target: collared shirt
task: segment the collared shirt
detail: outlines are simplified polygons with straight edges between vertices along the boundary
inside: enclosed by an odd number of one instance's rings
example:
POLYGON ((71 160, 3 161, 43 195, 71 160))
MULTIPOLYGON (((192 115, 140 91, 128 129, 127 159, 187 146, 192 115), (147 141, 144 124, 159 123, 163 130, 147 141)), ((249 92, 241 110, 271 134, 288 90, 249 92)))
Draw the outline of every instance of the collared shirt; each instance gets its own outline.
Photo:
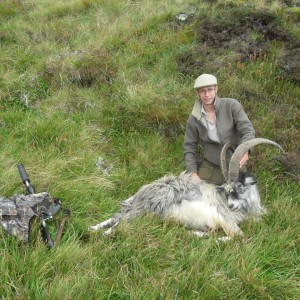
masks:
POLYGON ((213 141, 220 143, 220 139, 219 139, 217 131, 216 122, 214 123, 210 123, 207 118, 207 114, 203 106, 202 107, 202 113, 204 116, 206 121, 207 127, 207 129, 208 137, 213 141))

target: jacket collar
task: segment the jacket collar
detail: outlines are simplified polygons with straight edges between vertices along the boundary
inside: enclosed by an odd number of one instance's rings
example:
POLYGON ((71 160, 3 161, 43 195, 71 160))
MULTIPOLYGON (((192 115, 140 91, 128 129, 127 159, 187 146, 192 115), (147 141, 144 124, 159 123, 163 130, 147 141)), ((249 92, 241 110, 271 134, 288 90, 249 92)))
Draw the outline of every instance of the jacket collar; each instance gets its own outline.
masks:
MULTIPOLYGON (((200 100, 197 100, 193 107, 192 114, 196 119, 200 121, 202 117, 203 113, 202 112, 203 106, 200 100)), ((216 95, 214 103, 214 105, 216 113, 218 112, 220 105, 220 98, 216 95)))

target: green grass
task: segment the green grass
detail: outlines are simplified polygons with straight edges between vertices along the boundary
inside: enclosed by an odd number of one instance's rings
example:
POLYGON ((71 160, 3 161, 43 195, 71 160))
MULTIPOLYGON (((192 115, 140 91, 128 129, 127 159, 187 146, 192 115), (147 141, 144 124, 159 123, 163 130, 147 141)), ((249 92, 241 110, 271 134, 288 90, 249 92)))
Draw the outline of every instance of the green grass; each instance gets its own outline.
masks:
MULTIPOLYGON (((225 244, 216 244, 215 239, 224 233, 218 232, 211 238, 199 239, 190 235, 186 229, 171 222, 164 222, 153 216, 144 216, 130 223, 122 223, 112 236, 104 237, 101 232, 89 233, 87 227, 109 217, 117 210, 120 202, 136 192, 138 188, 168 173, 178 174, 184 170, 183 150, 182 146, 186 121, 196 98, 192 87, 194 79, 202 72, 212 72, 218 76, 220 97, 232 97, 241 101, 256 130, 257 136, 276 140, 287 152, 295 152, 299 159, 299 74, 291 61, 286 60, 291 49, 297 49, 300 35, 296 1, 193 1, 133 1, 125 0, 115 1, 91 0, 51 1, 45 0, 0 2, 0 168, 0 195, 9 196, 25 192, 15 164, 22 161, 37 191, 48 191, 52 196, 61 198, 64 206, 72 210, 72 216, 66 224, 61 244, 51 251, 40 241, 37 221, 33 225, 31 245, 24 245, 0 228, 0 299, 244 299, 300 299, 299 236, 299 218, 300 192, 297 174, 290 172, 272 158, 279 154, 275 148, 261 146, 252 153, 248 168, 258 177, 262 199, 269 212, 258 222, 249 221, 241 225, 246 237, 233 240, 225 244), (206 32, 211 39, 225 28, 238 32, 240 23, 247 34, 242 38, 232 35, 226 45, 225 33, 212 42, 203 42, 206 32), (108 175, 97 168, 96 163, 101 156, 110 168, 108 175), (186 22, 178 22, 174 16, 182 12, 191 13, 191 18, 186 22), (282 56, 293 69, 287 74, 282 67, 282 56), (264 23, 267 19, 270 39, 264 40, 264 23), (246 45, 250 42, 264 50, 256 53, 246 45)), ((49 224, 53 234, 60 217, 49 224)))

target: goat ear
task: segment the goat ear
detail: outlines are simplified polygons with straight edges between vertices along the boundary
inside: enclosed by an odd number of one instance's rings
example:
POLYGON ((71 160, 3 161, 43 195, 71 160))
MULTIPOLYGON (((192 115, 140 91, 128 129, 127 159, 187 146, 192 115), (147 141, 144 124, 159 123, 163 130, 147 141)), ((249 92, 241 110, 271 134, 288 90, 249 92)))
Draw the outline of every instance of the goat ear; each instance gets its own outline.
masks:
POLYGON ((230 194, 230 190, 229 192, 228 188, 226 188, 226 184, 222 184, 224 185, 218 186, 215 187, 216 191, 219 195, 224 195, 228 196, 230 194))

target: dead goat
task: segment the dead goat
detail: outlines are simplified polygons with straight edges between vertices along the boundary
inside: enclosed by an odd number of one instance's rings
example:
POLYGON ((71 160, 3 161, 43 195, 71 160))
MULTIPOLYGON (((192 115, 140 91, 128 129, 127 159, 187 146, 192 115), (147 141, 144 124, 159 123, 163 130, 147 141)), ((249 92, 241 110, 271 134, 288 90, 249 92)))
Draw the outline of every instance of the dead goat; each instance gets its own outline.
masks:
POLYGON ((178 176, 170 175, 165 176, 149 184, 143 186, 137 193, 121 203, 121 207, 120 211, 107 220, 89 228, 91 231, 103 228, 110 228, 103 233, 110 234, 114 228, 118 225, 121 220, 130 220, 146 213, 152 213, 157 215, 164 219, 171 219, 191 229, 196 230, 192 232, 198 236, 202 236, 219 228, 223 229, 227 236, 223 240, 244 234, 238 225, 243 221, 251 217, 257 218, 265 211, 261 204, 260 196, 256 179, 247 173, 240 173, 239 163, 244 154, 253 147, 260 144, 269 144, 277 146, 280 150, 284 152, 280 145, 267 139, 257 138, 243 143, 236 148, 228 164, 226 159, 229 149, 233 150, 233 148, 228 142, 223 148, 221 154, 221 167, 226 183, 221 186, 217 186, 209 184, 204 181, 196 182, 191 179, 190 174, 183 173, 178 176))

